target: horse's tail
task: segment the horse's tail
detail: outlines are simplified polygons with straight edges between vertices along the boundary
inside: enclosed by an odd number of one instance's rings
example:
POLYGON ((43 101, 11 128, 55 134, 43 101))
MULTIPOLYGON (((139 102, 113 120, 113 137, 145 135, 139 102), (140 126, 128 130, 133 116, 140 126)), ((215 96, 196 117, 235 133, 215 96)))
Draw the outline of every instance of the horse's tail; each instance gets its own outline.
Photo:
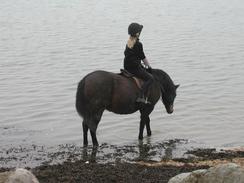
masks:
POLYGON ((84 118, 84 117, 86 110, 86 102, 84 90, 85 90, 85 78, 83 78, 79 83, 77 88, 76 99, 76 109, 79 115, 84 118))

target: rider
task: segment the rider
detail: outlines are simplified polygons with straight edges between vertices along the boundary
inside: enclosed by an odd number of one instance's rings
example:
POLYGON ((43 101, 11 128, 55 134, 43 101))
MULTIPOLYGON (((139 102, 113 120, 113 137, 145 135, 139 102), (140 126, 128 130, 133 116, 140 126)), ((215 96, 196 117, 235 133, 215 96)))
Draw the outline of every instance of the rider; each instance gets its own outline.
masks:
POLYGON ((151 67, 149 63, 147 58, 145 56, 142 43, 139 41, 139 37, 143 27, 144 26, 137 23, 131 23, 128 28, 128 33, 130 36, 127 42, 126 47, 124 53, 125 56, 124 61, 124 69, 125 69, 136 76, 144 81, 144 83, 142 87, 141 95, 137 98, 136 102, 149 103, 146 97, 146 100, 144 96, 148 90, 149 87, 153 81, 153 77, 150 73, 145 70, 141 62, 142 60, 144 64, 151 71, 151 67))

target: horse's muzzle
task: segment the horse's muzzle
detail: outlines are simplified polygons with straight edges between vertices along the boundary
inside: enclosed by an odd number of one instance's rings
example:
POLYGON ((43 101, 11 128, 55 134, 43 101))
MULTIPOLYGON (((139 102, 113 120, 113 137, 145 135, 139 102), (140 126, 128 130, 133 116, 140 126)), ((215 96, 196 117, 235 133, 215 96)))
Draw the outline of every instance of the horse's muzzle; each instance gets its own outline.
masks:
POLYGON ((167 112, 168 114, 172 114, 174 110, 173 105, 171 105, 167 108, 167 112))

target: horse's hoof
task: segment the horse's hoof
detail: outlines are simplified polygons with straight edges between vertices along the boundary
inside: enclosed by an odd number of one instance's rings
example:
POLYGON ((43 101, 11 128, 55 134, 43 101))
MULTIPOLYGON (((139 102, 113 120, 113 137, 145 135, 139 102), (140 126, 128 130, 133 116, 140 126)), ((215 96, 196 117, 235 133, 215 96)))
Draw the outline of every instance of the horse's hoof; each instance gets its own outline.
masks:
POLYGON ((138 138, 139 140, 143 140, 143 136, 139 136, 138 138))
POLYGON ((149 132, 148 131, 147 136, 151 136, 152 134, 153 133, 149 132))

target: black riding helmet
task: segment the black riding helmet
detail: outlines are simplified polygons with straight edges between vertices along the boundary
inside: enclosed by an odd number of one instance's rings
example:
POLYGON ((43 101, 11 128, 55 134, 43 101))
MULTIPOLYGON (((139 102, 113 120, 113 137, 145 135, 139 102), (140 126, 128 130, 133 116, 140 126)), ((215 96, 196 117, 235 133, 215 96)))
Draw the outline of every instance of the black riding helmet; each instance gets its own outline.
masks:
POLYGON ((128 34, 132 36, 136 36, 136 34, 141 32, 143 27, 144 26, 137 23, 131 23, 128 28, 128 34))

